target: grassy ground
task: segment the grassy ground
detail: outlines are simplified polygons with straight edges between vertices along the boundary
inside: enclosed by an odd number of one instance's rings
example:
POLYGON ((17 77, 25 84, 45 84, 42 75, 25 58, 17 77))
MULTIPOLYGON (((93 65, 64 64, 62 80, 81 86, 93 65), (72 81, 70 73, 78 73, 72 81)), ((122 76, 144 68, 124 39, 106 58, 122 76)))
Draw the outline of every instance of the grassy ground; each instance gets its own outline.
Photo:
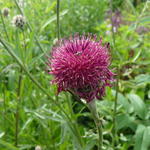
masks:
MULTIPOLYGON (((94 123, 89 112, 83 112, 85 106, 78 106, 78 101, 72 106, 72 96, 68 93, 62 93, 56 96, 56 85, 51 85, 50 81, 53 77, 47 74, 47 55, 50 56, 50 52, 53 45, 57 39, 57 15, 56 10, 57 0, 24 0, 24 4, 15 0, 0 0, 1 17, 0 20, 0 150, 34 150, 37 145, 41 146, 42 150, 97 150, 97 141, 98 137, 94 123), (23 30, 17 28, 12 25, 13 17, 19 14, 23 14, 25 18, 26 22, 23 30), (10 11, 8 17, 5 17, 2 10, 7 7, 10 11), (73 108, 76 104, 79 110, 76 113, 73 108)), ((107 88, 106 95, 102 101, 97 101, 97 108, 100 115, 103 126, 103 150, 150 150, 150 144, 149 140, 150 134, 150 50, 150 27, 150 3, 147 1, 113 0, 115 1, 100 0, 64 0, 60 2, 60 37, 67 37, 77 32, 81 34, 89 32, 95 34, 99 37, 103 37, 103 42, 109 42, 111 47, 112 63, 111 67, 117 75, 116 80, 112 88, 107 88), (116 113, 114 110, 116 105, 116 113)))

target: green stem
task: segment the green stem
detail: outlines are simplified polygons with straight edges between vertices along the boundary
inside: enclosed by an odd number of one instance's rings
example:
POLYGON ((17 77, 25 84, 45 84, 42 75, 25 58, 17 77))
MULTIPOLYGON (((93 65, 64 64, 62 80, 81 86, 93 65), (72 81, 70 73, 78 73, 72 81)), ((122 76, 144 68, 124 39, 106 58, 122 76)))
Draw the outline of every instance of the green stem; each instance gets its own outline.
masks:
POLYGON ((115 47, 115 35, 113 23, 113 0, 111 0, 110 6, 111 4, 110 8, 111 6, 111 12, 112 10, 111 15, 111 19, 110 17, 111 23, 111 29, 113 42, 113 47, 115 47))
MULTIPOLYGON (((7 128, 5 127, 7 127, 6 120, 6 115, 7 117, 6 110, 6 95, 5 91, 6 93, 5 86, 4 84, 3 91, 3 97, 4 101, 3 102, 3 106, 4 110, 3 115, 4 120, 3 121, 4 125, 3 123, 4 126, 4 130, 6 134, 3 136, 6 137, 7 132, 7 128)), ((5 140, 6 140, 7 139, 5 139, 5 140)))
POLYGON ((7 32, 4 19, 2 14, 0 10, 0 14, 3 26, 7 39, 9 42, 9 37, 7 32))
POLYGON ((57 0, 57 37, 59 41, 60 37, 60 25, 59 12, 60 4, 60 0, 57 0))
POLYGON ((98 141, 98 150, 102 150, 103 142, 102 126, 102 122, 100 121, 98 113, 96 107, 95 101, 93 101, 88 104, 88 108, 90 109, 92 115, 97 129, 99 138, 98 141))
MULTIPOLYGON (((20 68, 18 84, 17 97, 17 101, 16 116, 16 121, 15 128, 16 126, 15 131, 15 146, 18 147, 18 141, 19 127, 19 116, 20 108, 21 98, 21 94, 22 80, 22 75, 23 71, 22 67, 20 68)), ((25 38, 24 30, 22 30, 23 40, 23 44, 24 42, 22 49, 22 56, 24 59, 25 56, 23 52, 24 51, 26 51, 25 38)))
POLYGON ((117 69, 117 75, 116 90, 114 104, 113 120, 113 146, 114 150, 117 148, 115 148, 117 143, 117 139, 116 124, 116 119, 117 111, 118 97, 119 83, 119 66, 117 69))
MULTIPOLYGON (((117 143, 117 138, 116 134, 117 136, 116 129, 116 122, 117 108, 118 93, 118 87, 119 77, 119 73, 116 74, 118 74, 117 79, 116 86, 116 90, 114 103, 113 118, 113 127, 112 131, 113 137, 112 141, 113 149, 115 150, 116 149, 115 146, 117 143)), ((114 30, 113 21, 113 0, 111 0, 110 3, 111 7, 110 5, 111 9, 111 12, 112 10, 111 15, 111 22, 112 28, 111 28, 113 43, 113 48, 114 48, 117 55, 119 56, 116 46, 115 34, 114 30)), ((119 72, 119 68, 117 66, 117 72, 119 72)))
POLYGON ((24 30, 22 30, 23 40, 23 49, 24 47, 23 56, 24 62, 26 62, 26 50, 27 52, 26 45, 26 38, 24 30))
POLYGON ((21 96, 21 91, 22 77, 22 73, 23 71, 21 67, 20 72, 18 83, 17 98, 17 102, 16 117, 16 121, 15 128, 16 126, 15 131, 15 145, 17 148, 18 144, 18 140, 19 128, 19 112, 20 108, 21 96))

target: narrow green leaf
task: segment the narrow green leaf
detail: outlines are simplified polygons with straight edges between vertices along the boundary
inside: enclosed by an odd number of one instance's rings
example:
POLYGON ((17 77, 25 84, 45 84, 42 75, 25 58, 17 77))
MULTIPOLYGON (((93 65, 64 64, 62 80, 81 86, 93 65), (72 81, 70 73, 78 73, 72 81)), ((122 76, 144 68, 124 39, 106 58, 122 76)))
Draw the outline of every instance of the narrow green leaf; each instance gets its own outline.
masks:
POLYGON ((135 57, 133 58, 132 62, 135 62, 139 57, 142 51, 142 49, 140 50, 139 51, 135 57))
POLYGON ((29 127, 29 125, 33 120, 33 118, 29 118, 24 124, 22 128, 20 129, 20 133, 18 134, 22 134, 27 127, 28 125, 29 127))
MULTIPOLYGON (((46 27, 52 22, 56 20, 57 18, 55 14, 54 16, 53 16, 41 27, 40 31, 41 31, 46 27)), ((68 10, 64 10, 64 11, 60 13, 60 17, 65 16, 63 15, 67 14, 68 10)))

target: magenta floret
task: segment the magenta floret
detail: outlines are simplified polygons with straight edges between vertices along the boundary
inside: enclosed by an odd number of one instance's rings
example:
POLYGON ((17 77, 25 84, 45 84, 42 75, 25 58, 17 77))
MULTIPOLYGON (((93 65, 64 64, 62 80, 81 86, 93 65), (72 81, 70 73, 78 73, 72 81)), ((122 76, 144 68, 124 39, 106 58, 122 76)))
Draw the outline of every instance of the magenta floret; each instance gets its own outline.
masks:
POLYGON ((102 40, 97 41, 95 36, 90 35, 86 36, 84 35, 80 36, 76 35, 72 37, 72 36, 68 39, 63 39, 57 42, 57 44, 53 47, 52 51, 52 55, 48 60, 48 64, 51 70, 48 72, 54 76, 54 80, 51 82, 58 85, 58 93, 62 91, 67 91, 71 92, 84 99, 88 102, 92 101, 95 98, 100 99, 104 96, 105 92, 105 87, 107 86, 111 86, 111 81, 112 83, 114 74, 110 71, 109 67, 110 65, 110 59, 109 46, 108 44, 102 45, 102 40))

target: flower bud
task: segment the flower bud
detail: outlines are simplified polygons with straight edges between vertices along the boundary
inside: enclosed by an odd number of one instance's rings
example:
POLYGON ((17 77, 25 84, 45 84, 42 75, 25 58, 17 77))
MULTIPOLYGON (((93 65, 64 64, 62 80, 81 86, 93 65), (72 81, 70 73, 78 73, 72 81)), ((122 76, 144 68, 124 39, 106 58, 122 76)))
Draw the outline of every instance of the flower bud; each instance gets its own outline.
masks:
POLYGON ((3 16, 6 17, 8 16, 10 11, 9 8, 4 8, 2 11, 3 16))
POLYGON ((20 28, 22 29, 24 26, 26 22, 25 19, 25 17, 21 15, 16 15, 15 17, 14 15, 12 22, 15 27, 20 28))

